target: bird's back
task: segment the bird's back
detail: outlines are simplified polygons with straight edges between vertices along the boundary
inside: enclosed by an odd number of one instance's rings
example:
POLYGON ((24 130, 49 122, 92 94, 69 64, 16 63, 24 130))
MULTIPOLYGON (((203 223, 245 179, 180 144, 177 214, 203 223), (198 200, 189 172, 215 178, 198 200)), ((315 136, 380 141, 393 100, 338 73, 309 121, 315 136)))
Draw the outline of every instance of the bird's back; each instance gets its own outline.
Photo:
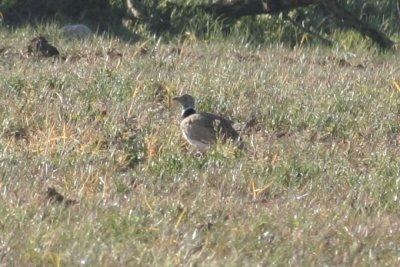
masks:
POLYGON ((186 139, 190 142, 194 140, 210 145, 215 143, 218 137, 224 140, 229 138, 233 139, 237 139, 239 136, 232 126, 232 121, 226 119, 220 116, 214 114, 208 113, 195 113, 182 120, 181 124, 181 128, 185 135, 186 139))

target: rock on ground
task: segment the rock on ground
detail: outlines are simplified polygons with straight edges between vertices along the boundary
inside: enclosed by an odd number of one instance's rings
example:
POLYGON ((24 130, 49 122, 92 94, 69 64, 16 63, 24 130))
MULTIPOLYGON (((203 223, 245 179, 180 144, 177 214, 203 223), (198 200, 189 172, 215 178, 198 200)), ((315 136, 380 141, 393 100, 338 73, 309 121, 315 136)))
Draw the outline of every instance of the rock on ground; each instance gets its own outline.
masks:
POLYGON ((67 25, 63 27, 62 28, 61 30, 64 35, 69 38, 74 39, 83 39, 88 38, 93 35, 93 33, 90 29, 90 28, 85 25, 81 24, 77 24, 73 25, 67 25))

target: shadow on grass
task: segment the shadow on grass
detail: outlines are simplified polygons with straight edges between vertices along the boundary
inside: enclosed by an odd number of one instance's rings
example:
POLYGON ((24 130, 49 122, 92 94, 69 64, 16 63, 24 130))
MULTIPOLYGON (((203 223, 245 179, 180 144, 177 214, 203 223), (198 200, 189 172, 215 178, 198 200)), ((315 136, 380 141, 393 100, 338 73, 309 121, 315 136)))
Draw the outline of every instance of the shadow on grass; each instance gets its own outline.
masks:
POLYGON ((71 1, 63 0, 59 1, 41 0, 27 0, 25 1, 0 1, 0 20, 3 20, 3 24, 14 27, 21 27, 29 25, 34 27, 45 24, 49 21, 61 26, 72 24, 83 24, 88 26, 92 31, 101 34, 106 34, 111 37, 115 37, 125 42, 135 42, 139 40, 139 35, 123 26, 122 21, 126 15, 122 3, 118 5, 105 0, 83 0, 71 1))
MULTIPOLYGON (((0 10, 6 24, 12 25, 41 24, 47 21, 55 21, 58 25, 75 24, 84 24, 89 26, 94 32, 105 33, 111 37, 115 37, 125 42, 134 42, 139 40, 138 34, 131 29, 137 26, 151 36, 161 37, 165 40, 185 37, 189 33, 200 39, 206 39, 212 36, 226 37, 234 35, 246 42, 261 43, 281 42, 293 46, 302 43, 307 34, 280 15, 246 17, 239 20, 234 19, 218 20, 211 14, 207 14, 195 5, 183 4, 168 2, 158 5, 149 0, 141 0, 147 17, 136 21, 130 21, 133 26, 129 28, 124 26, 123 20, 129 20, 125 5, 123 0, 80 0, 74 1, 62 0, 58 1, 50 0, 27 0, 25 1, 0 1, 0 10)), ((356 4, 349 4, 346 8, 367 22, 378 27, 384 25, 389 34, 399 30, 396 14, 393 11, 393 2, 385 0, 378 6, 371 0, 361 6, 356 4)), ((291 11, 291 18, 295 21, 316 33, 329 38, 333 29, 341 29, 345 27, 342 22, 333 20, 329 12, 317 5, 291 11)), ((321 43, 319 39, 315 38, 315 43, 321 43)))

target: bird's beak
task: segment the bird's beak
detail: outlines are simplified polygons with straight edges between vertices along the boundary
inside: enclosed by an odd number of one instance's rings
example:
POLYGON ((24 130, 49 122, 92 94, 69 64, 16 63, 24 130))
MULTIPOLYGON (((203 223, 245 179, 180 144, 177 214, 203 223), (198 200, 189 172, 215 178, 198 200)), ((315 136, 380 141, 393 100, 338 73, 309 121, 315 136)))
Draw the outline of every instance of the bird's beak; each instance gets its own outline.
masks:
POLYGON ((179 101, 179 97, 173 97, 172 100, 177 101, 179 101))

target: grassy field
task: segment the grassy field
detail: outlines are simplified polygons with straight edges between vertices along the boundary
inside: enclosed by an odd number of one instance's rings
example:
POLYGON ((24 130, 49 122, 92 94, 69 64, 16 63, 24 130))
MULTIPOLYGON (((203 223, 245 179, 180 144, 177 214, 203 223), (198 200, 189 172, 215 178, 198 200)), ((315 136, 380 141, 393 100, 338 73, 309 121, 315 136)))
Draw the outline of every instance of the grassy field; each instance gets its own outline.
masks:
POLYGON ((0 265, 96 266, 177 265, 355 265, 398 265, 400 258, 400 64, 399 51, 379 54, 351 32, 334 48, 308 46, 291 48, 276 44, 253 46, 232 39, 201 41, 188 34, 184 40, 167 44, 153 40, 129 44, 116 39, 98 36, 88 41, 67 41, 53 28, 42 30, 66 59, 58 60, 29 57, 24 52, 34 32, 32 28, 8 29, 3 27, 0 31, 1 46, 0 66, 0 265), (201 157, 195 157, 181 135, 179 127, 180 108, 172 102, 171 97, 186 91, 198 98, 198 110, 222 114, 247 127, 241 132, 247 146, 243 151, 222 143, 201 157), (79 202, 69 206, 49 200, 47 191, 51 186, 67 198, 79 202))

